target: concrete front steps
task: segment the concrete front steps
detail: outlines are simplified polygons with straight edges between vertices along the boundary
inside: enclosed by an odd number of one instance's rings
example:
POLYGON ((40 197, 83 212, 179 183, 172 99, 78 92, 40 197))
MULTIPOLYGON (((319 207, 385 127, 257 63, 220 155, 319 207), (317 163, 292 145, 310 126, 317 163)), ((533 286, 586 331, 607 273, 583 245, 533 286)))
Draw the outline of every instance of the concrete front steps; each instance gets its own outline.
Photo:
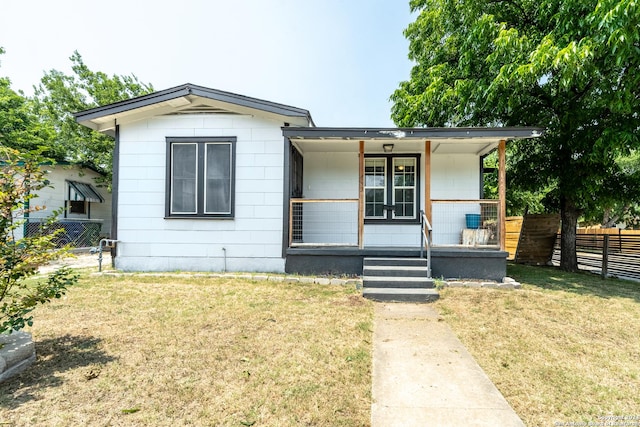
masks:
POLYGON ((423 258, 373 258, 369 257, 363 259, 363 297, 377 301, 386 302, 427 302, 434 301, 439 298, 433 279, 427 277, 427 260, 423 258))

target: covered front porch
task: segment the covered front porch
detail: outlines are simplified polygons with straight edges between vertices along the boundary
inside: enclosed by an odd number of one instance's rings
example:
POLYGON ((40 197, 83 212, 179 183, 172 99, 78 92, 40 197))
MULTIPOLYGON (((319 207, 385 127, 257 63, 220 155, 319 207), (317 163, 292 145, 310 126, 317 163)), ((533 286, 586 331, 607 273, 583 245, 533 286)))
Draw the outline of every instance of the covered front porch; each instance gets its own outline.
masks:
POLYGON ((541 135, 541 128, 468 128, 394 129, 296 128, 285 127, 285 202, 283 255, 286 259, 285 271, 302 273, 361 274, 363 258, 368 257, 432 257, 430 265, 433 277, 459 277, 501 280, 506 273, 505 230, 505 198, 506 192, 505 149, 508 141, 541 135), (498 151, 498 199, 483 199, 483 158, 494 150, 498 151))

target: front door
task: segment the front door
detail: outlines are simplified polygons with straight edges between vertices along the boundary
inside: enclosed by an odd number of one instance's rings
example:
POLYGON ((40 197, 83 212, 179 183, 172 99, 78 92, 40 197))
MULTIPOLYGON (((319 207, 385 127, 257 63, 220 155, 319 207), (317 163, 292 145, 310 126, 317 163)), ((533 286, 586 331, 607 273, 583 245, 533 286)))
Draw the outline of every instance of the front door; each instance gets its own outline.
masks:
POLYGON ((375 156, 365 157, 365 221, 370 222, 414 222, 419 220, 418 212, 419 200, 419 155, 375 156))

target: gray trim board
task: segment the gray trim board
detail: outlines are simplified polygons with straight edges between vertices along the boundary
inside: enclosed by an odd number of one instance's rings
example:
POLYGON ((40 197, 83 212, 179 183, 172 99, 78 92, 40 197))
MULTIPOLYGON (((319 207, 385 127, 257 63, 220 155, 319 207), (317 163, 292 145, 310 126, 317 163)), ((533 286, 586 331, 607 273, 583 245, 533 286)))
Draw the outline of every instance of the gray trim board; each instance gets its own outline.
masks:
MULTIPOLYGON (((112 216, 110 238, 117 241, 118 235, 118 206, 119 184, 119 165, 120 143, 120 129, 118 124, 115 125, 115 134, 114 149, 112 163, 112 216)), ((112 265, 115 265, 115 259, 117 255, 117 247, 111 247, 112 265)))
POLYGON ((290 184, 290 157, 291 144, 288 138, 284 137, 283 140, 284 151, 283 182, 283 222, 282 245, 282 258, 286 258, 286 252, 289 245, 289 222, 291 193, 290 184))
POLYGON ((282 127, 283 136, 293 139, 299 138, 316 139, 323 138, 346 139, 410 139, 469 138, 485 138, 508 139, 531 138, 541 136, 545 128, 535 127, 500 127, 432 128, 351 128, 317 127, 304 128, 300 127, 282 127))

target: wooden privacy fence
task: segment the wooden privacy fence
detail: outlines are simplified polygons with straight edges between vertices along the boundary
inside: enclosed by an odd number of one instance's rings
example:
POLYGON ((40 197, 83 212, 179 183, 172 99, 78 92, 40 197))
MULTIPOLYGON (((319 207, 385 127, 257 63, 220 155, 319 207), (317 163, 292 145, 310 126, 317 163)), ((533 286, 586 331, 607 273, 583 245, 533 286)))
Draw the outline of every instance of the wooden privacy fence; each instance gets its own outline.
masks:
POLYGON ((509 254, 508 259, 512 260, 515 259, 520 233, 522 226, 523 221, 523 217, 520 216, 516 217, 506 217, 506 226, 505 249, 509 254))
POLYGON ((553 253, 555 239, 560 226, 560 216, 557 214, 529 214, 522 217, 506 217, 506 231, 505 248, 509 253, 508 259, 521 263, 537 265, 545 265, 550 261, 553 253))
MULTIPOLYGON (((617 234, 599 233, 592 233, 578 232, 576 239, 576 245, 579 268, 600 273, 604 277, 615 277, 640 280, 640 233, 631 233, 617 232, 617 234)), ((557 265, 560 261, 560 236, 558 236, 552 262, 557 265)))

